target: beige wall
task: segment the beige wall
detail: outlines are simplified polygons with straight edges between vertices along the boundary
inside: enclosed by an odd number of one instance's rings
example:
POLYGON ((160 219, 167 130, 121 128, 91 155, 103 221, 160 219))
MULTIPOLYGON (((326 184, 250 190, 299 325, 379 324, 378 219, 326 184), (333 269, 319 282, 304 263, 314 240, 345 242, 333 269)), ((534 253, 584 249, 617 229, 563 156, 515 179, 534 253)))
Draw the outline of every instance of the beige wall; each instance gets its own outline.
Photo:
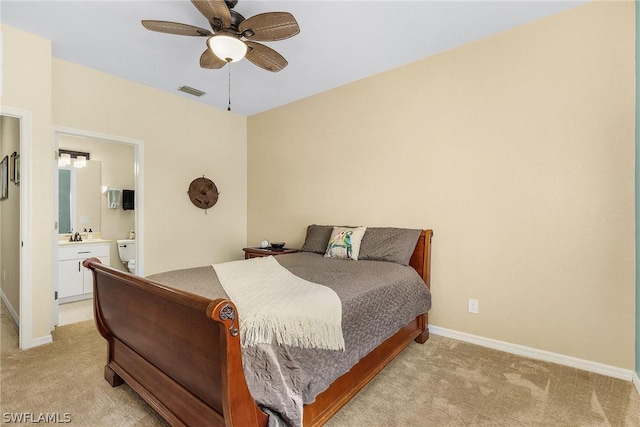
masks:
POLYGON ((51 42, 7 26, 2 26, 4 53, 4 96, 0 101, 7 106, 31 111, 33 118, 32 177, 33 193, 33 255, 32 264, 33 286, 33 338, 38 339, 49 336, 53 291, 54 190, 52 183, 55 171, 53 132, 55 125, 144 140, 145 226, 145 274, 164 270, 194 266, 240 258, 246 239, 246 118, 177 96, 169 94, 70 63, 51 58, 51 42), (219 203, 206 213, 191 204, 187 195, 188 183, 203 175, 215 181, 221 193, 219 203))
MULTIPOLYGON (((0 286, 6 300, 10 306, 10 310, 19 315, 20 310, 19 303, 19 266, 20 252, 19 248, 20 240, 20 187, 13 182, 9 180, 8 187, 8 198, 0 201, 0 286)), ((15 152, 20 153, 20 121, 16 117, 0 117, 0 160, 9 155, 9 173, 11 173, 11 155, 15 152)))
POLYGON ((293 247, 302 244, 305 226, 311 223, 380 225, 434 228, 432 324, 443 327, 628 369, 634 368, 634 9, 632 1, 589 4, 471 44, 466 46, 248 118, 248 242, 255 245, 263 238, 286 241, 293 247), (479 299, 479 315, 467 314, 467 298, 479 299))

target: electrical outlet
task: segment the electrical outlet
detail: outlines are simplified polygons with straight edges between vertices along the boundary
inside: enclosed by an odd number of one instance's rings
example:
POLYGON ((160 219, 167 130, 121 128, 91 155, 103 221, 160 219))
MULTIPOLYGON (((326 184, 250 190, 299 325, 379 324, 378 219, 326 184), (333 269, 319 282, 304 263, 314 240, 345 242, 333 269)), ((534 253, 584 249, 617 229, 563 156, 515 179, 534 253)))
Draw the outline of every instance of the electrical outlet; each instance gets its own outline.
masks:
POLYGON ((479 312, 479 304, 478 300, 474 299, 469 299, 468 302, 468 311, 469 313, 478 314, 479 312))

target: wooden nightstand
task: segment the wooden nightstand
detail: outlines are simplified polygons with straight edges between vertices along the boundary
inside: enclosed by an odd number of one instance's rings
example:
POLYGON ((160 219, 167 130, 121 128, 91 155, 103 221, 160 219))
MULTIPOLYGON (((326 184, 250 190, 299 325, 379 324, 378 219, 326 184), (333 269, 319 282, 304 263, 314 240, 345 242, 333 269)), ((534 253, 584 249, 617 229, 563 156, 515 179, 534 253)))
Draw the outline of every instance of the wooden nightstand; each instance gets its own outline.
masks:
POLYGON ((242 248, 245 253, 245 259, 248 259, 258 257, 263 257, 271 255, 276 256, 276 255, 289 254, 299 252, 299 249, 283 248, 285 249, 271 249, 255 247, 251 247, 247 248, 242 248))

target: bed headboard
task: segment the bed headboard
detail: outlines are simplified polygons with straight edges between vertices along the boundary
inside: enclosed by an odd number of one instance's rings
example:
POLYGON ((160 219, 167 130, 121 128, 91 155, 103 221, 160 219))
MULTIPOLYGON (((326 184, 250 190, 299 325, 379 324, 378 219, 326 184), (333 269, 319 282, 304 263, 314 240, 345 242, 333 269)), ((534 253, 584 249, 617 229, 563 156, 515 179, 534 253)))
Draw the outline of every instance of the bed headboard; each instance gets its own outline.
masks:
POLYGON ((430 288, 431 257, 431 243, 433 235, 433 230, 427 229, 422 231, 410 260, 409 265, 414 268, 423 279, 426 285, 430 288))

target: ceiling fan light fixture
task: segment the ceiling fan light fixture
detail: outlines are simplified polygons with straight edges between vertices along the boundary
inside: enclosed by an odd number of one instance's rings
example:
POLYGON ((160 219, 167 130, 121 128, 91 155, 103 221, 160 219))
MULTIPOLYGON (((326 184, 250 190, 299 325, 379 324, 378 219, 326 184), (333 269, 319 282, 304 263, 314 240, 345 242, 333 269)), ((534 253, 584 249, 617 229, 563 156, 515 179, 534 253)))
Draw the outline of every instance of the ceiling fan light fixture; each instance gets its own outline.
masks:
POLYGON ((215 34, 207 40, 207 44, 213 53, 219 58, 227 62, 237 62, 245 57, 247 50, 247 46, 243 41, 236 37, 222 33, 223 34, 215 34))

